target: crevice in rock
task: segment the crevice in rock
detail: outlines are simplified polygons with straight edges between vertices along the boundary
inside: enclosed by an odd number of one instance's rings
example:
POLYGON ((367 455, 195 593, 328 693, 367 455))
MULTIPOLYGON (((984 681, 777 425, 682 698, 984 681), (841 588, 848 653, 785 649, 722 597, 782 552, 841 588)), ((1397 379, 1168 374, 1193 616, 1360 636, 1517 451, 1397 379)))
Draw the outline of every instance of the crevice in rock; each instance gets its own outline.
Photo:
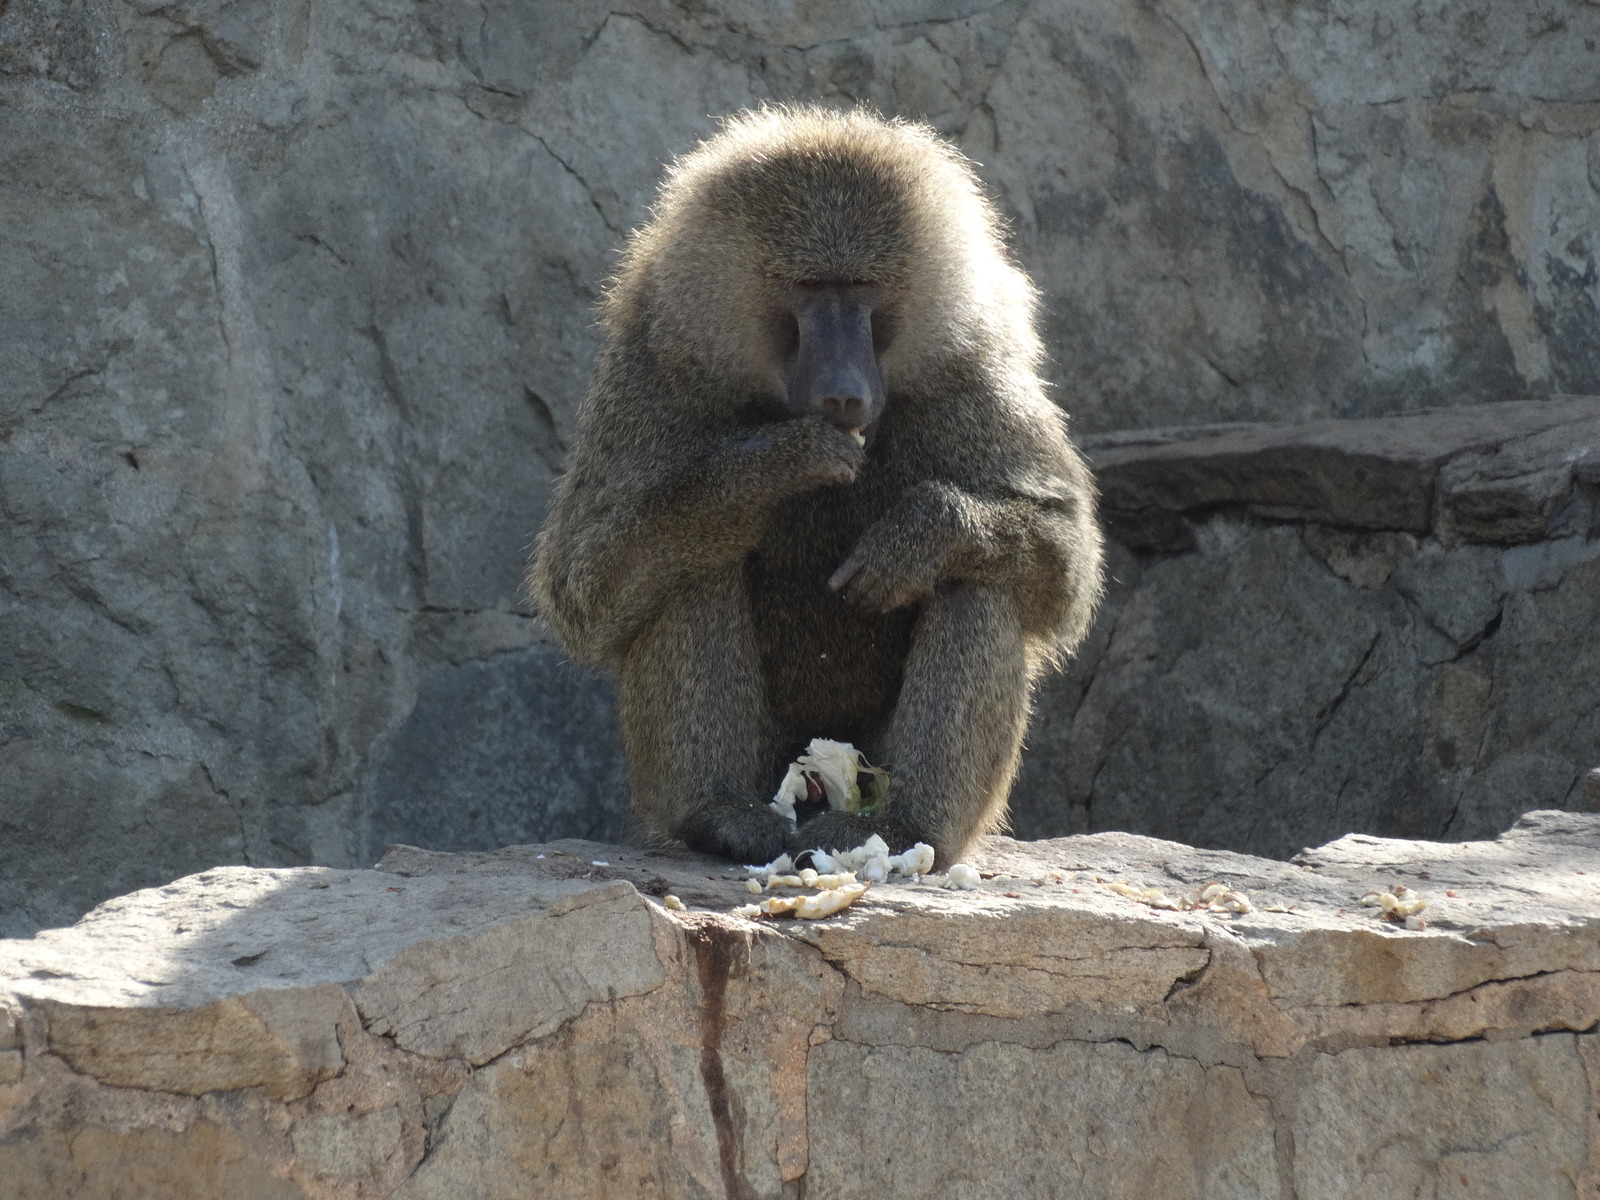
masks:
POLYGON ((701 994, 701 1036, 700 1071, 716 1136, 719 1164, 727 1200, 754 1200, 754 1193, 740 1173, 739 1131, 732 1112, 734 1099, 723 1067, 721 1047, 726 1019, 726 989, 745 942, 739 933, 714 922, 698 922, 686 928, 685 935, 693 950, 701 994))

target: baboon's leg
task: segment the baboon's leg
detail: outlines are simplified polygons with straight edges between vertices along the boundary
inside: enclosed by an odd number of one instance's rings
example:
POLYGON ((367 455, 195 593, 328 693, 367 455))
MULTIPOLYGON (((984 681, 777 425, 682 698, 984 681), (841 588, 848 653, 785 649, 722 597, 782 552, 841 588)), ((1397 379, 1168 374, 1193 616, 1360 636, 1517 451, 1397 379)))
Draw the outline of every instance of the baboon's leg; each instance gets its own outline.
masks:
POLYGON ((620 674, 619 714, 628 758, 631 802, 651 831, 677 838, 694 848, 751 863, 766 863, 782 852, 791 831, 790 824, 767 807, 777 780, 769 779, 774 735, 741 563, 721 567, 678 590, 630 647, 620 674))
POLYGON ((877 750, 890 771, 890 788, 884 814, 864 819, 831 812, 805 824, 793 843, 798 847, 848 848, 859 844, 867 833, 879 832, 896 852, 919 840, 934 846, 941 869, 957 859, 973 839, 1000 823, 1018 761, 1028 715, 1032 669, 1024 643, 1017 603, 1007 590, 963 583, 949 588, 927 603, 915 629, 898 702, 877 750))

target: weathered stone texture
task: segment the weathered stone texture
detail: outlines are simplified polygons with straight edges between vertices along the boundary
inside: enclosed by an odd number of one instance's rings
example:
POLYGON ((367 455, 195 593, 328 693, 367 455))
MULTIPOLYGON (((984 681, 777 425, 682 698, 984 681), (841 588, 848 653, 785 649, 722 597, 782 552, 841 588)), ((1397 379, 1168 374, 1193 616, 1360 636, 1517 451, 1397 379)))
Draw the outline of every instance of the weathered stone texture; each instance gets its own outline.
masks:
POLYGON ((1533 812, 1497 841, 1442 845, 1349 836, 1289 864, 1121 834, 984 843, 978 892, 946 893, 927 883, 879 885, 843 914, 820 923, 750 923, 728 911, 748 898, 739 868, 691 855, 571 841, 473 855, 393 848, 376 871, 222 869, 103 905, 77 926, 0 944, 0 1175, 21 1200, 210 1197, 324 1200, 859 1195, 1308 1198, 1449 1196, 1572 1200, 1599 1188, 1600 815, 1533 812), (1211 878, 1248 891, 1258 910, 1235 917, 1153 910, 1096 882, 1120 878, 1180 893, 1211 878), (1427 930, 1403 931, 1355 902, 1366 889, 1404 881, 1430 896, 1427 930), (688 905, 676 913, 646 899, 672 892, 688 905))
POLYGON ((1110 596, 1083 654, 1042 692, 1012 806, 1014 829, 1022 836, 1121 828, 1281 857, 1349 830, 1430 838, 1482 838, 1507 827, 1518 813, 1539 805, 1590 808, 1584 777, 1600 753, 1600 399, 1567 399, 1365 420, 1119 434, 1089 439, 1115 549, 1110 596))
MULTIPOLYGON (((394 838, 460 848, 573 834, 614 839, 626 830, 605 685, 571 671, 518 604, 520 561, 563 457, 594 342, 591 307, 623 233, 642 217, 663 163, 711 128, 713 116, 764 99, 817 98, 929 119, 974 156, 1014 226, 1016 254, 1040 282, 1052 373, 1081 431, 1199 421, 1322 418, 1600 389, 1594 190, 1600 178, 1600 10, 1590 3, 1395 7, 1375 0, 1286 6, 1239 0, 1120 5, 999 0, 797 4, 571 0, 458 6, 346 0, 10 0, 0 14, 0 781, 0 929, 21 932, 71 919, 96 900, 217 863, 370 862, 394 838)), ((1496 483, 1489 463, 1455 499, 1453 520, 1516 541, 1546 516, 1551 476, 1496 483)), ((1550 803, 1561 773, 1540 750, 1521 771, 1550 803)), ((1467 678, 1441 704, 1470 724, 1481 685, 1467 678)), ((1342 640, 1305 668, 1352 666, 1342 640)))

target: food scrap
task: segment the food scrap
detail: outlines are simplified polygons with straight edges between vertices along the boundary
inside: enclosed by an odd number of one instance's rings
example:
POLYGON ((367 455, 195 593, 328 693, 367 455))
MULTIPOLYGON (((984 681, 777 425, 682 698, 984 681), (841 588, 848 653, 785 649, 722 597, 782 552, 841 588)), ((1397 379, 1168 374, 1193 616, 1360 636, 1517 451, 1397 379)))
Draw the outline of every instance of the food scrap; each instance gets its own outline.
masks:
MULTIPOLYGON (((1124 881, 1103 881, 1096 877, 1095 881, 1115 893, 1159 909, 1174 911, 1186 911, 1244 914, 1255 911, 1248 895, 1215 881, 1208 882, 1175 900, 1159 888, 1134 885, 1124 881)), ((1273 906, 1273 911, 1288 911, 1282 906, 1273 906)))
POLYGON ((817 870, 824 872, 852 871, 871 882, 884 882, 894 875, 906 876, 914 880, 932 871, 936 854, 931 846, 921 842, 899 855, 889 855, 887 843, 877 834, 873 834, 861 845, 849 851, 815 849, 810 852, 811 862, 817 870))
POLYGON ((964 863, 956 863, 951 866, 946 873, 945 887, 950 889, 967 890, 976 890, 979 886, 981 877, 976 868, 964 863))
POLYGON ((878 808, 887 792, 889 780, 888 773, 880 768, 870 766, 853 744, 814 737, 802 755, 790 765, 769 806, 775 812, 797 824, 796 803, 819 805, 825 802, 831 809, 869 815, 878 808))
POLYGON ((1380 917, 1402 923, 1407 930, 1426 930, 1426 921, 1420 914, 1429 902, 1415 890, 1403 885, 1396 885, 1392 891, 1373 890, 1363 895, 1359 901, 1362 906, 1381 908, 1380 917))
POLYGON ((680 898, 672 894, 668 894, 663 897, 662 901, 663 907, 675 911, 686 911, 686 906, 680 898))
POLYGON ((833 915, 854 903, 869 889, 870 883, 852 883, 820 891, 812 895, 775 896, 756 904, 743 905, 734 910, 736 915, 748 917, 765 916, 793 916, 802 919, 817 920, 833 915))

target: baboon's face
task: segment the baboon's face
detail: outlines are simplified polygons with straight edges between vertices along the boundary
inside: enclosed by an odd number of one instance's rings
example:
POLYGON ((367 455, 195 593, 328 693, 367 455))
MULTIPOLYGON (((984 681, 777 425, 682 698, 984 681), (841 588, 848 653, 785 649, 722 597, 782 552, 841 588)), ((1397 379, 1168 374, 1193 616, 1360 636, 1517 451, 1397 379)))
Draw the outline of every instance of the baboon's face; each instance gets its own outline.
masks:
POLYGON ((891 333, 882 287, 871 282, 807 280, 781 287, 781 314, 778 324, 785 405, 795 417, 819 413, 849 431, 865 430, 883 411, 885 388, 879 356, 891 333))

